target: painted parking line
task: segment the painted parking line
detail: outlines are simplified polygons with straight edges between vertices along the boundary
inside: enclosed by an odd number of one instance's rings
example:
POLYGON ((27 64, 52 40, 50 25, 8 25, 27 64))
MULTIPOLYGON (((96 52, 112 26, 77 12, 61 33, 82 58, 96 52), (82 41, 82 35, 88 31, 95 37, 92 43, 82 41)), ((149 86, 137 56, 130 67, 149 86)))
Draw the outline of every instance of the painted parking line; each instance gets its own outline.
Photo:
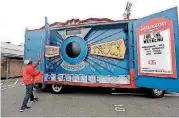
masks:
POLYGON ((17 84, 18 80, 18 78, 14 84, 14 86, 17 84))
POLYGON ((4 90, 17 87, 22 86, 21 83, 20 85, 12 86, 4 88, 1 88, 1 90, 4 90))
POLYGON ((15 87, 14 86, 10 86, 12 87, 9 87, 1 89, 1 90, 5 90, 11 88, 15 87))
MULTIPOLYGON (((113 95, 134 95, 141 96, 146 95, 144 94, 140 93, 142 94, 138 93, 110 93, 113 95)), ((169 93, 165 94, 165 96, 172 96, 179 97, 179 93, 169 93)))
POLYGON ((17 84, 18 80, 18 79, 13 83, 15 84, 10 84, 6 86, 1 86, 4 87, 8 87, 15 86, 17 84))
POLYGON ((19 79, 18 79, 13 83, 15 84, 4 86, 1 87, 1 90, 7 90, 5 89, 16 87, 16 85, 19 79))
POLYGON ((1 88, 13 87, 12 86, 14 85, 9 85, 5 86, 1 86, 1 88))

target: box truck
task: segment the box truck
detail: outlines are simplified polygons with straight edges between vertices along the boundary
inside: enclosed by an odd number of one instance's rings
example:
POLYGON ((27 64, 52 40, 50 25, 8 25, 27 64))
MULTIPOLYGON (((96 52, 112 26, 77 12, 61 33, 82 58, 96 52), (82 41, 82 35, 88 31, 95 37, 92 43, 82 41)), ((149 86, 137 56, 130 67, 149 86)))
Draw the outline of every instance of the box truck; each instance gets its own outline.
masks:
POLYGON ((178 18, 178 14, 177 7, 175 7, 140 19, 122 20, 113 20, 105 18, 102 19, 98 18, 91 18, 84 20, 75 19, 69 20, 64 23, 60 22, 56 22, 50 25, 45 17, 45 25, 39 29, 31 30, 26 30, 25 35, 25 50, 24 59, 31 58, 34 62, 38 59, 38 54, 42 54, 43 58, 40 64, 40 66, 36 68, 41 71, 41 74, 35 78, 35 82, 40 88, 44 88, 49 85, 53 91, 53 92, 58 93, 62 91, 63 87, 67 85, 74 86, 99 87, 118 88, 148 88, 152 96, 156 98, 163 97, 165 91, 179 92, 179 41, 178 18))

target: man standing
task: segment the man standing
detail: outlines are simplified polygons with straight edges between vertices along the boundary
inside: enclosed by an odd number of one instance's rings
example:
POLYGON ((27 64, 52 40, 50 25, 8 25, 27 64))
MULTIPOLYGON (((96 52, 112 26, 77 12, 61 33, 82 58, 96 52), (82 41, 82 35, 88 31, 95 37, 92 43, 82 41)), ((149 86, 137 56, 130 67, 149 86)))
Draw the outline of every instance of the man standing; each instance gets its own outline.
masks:
POLYGON ((30 101, 37 101, 38 99, 39 98, 34 98, 33 91, 33 89, 34 77, 39 75, 40 73, 41 72, 34 69, 39 65, 39 63, 41 60, 41 56, 39 56, 39 58, 37 62, 33 65, 32 63, 33 63, 31 59, 27 59, 23 62, 27 65, 26 66, 23 70, 23 81, 26 87, 26 93, 21 107, 20 112, 22 112, 26 109, 31 108, 27 106, 27 104, 29 100, 30 97, 30 101))

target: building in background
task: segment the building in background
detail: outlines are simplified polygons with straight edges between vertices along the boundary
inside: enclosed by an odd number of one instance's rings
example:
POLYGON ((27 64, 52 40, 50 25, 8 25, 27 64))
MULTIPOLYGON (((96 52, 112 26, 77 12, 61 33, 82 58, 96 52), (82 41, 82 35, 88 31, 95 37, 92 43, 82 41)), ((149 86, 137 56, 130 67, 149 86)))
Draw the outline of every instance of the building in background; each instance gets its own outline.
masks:
POLYGON ((6 77, 6 79, 15 77, 19 77, 22 76, 23 61, 24 51, 24 44, 18 45, 11 44, 10 42, 1 42, 1 48, 0 46, 1 50, 1 79, 5 79, 6 77))

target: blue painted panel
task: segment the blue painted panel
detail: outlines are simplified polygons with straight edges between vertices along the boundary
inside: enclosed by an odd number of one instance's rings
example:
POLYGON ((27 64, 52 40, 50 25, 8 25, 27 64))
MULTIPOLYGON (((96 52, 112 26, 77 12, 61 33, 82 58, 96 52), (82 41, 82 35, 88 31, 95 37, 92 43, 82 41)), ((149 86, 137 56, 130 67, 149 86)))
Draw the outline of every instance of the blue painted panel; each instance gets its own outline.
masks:
MULTIPOLYGON (((24 55, 24 59, 31 58, 34 63, 38 60, 38 55, 44 53, 44 30, 37 30, 33 31, 26 31, 25 38, 25 42, 24 55)), ((40 66, 39 66, 35 69, 43 71, 44 69, 44 62, 43 58, 41 62, 40 61, 40 66)))
POLYGON ((158 18, 163 17, 169 19, 173 21, 174 38, 175 48, 176 58, 177 74, 177 78, 173 78, 155 77, 143 76, 139 76, 137 72, 138 72, 138 68, 137 53, 137 45, 134 49, 135 53, 135 62, 136 80, 136 85, 140 87, 155 88, 166 90, 179 92, 179 58, 179 37, 178 22, 178 18, 177 9, 176 7, 153 15, 146 17, 145 17, 136 21, 134 21, 134 43, 137 44, 137 41, 136 30, 140 25, 140 24, 145 22, 153 18, 158 18))

